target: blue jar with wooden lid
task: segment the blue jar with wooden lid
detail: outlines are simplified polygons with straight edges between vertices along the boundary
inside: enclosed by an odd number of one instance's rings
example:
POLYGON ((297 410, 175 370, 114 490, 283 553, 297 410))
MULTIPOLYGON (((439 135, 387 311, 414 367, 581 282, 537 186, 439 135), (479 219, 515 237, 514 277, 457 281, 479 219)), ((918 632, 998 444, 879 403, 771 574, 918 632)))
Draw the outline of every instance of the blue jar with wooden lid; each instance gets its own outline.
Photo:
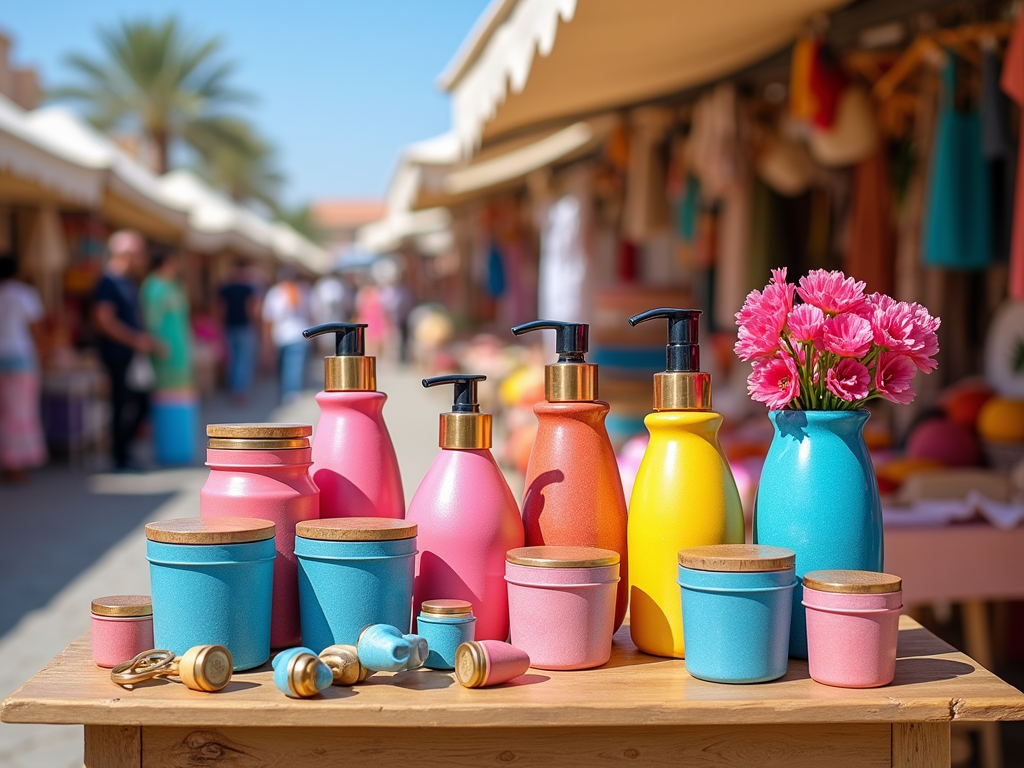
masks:
POLYGON ((151 523, 146 526, 147 548, 152 590, 154 644, 182 656, 191 647, 203 645, 222 645, 230 651, 235 671, 258 667, 270 658, 270 631, 274 560, 276 555, 274 523, 252 518, 225 517, 221 518, 185 518, 151 523))
POLYGON ((680 586, 687 670, 694 677, 712 682, 729 683, 757 683, 777 679, 787 672, 793 589, 796 585, 795 556, 792 550, 768 546, 733 544, 721 544, 689 548, 678 552, 678 582, 680 586))
POLYGON ((330 645, 356 645, 361 631, 371 624, 387 624, 396 627, 404 634, 410 631, 412 615, 412 596, 416 549, 416 524, 410 521, 388 518, 352 517, 303 521, 297 524, 295 552, 299 568, 299 600, 303 644, 318 653, 330 645))
POLYGON ((423 601, 417 620, 417 633, 428 641, 429 651, 424 666, 431 669, 444 670, 454 669, 456 652, 460 644, 475 640, 476 617, 472 613, 472 604, 467 601, 451 599, 440 599, 423 601))

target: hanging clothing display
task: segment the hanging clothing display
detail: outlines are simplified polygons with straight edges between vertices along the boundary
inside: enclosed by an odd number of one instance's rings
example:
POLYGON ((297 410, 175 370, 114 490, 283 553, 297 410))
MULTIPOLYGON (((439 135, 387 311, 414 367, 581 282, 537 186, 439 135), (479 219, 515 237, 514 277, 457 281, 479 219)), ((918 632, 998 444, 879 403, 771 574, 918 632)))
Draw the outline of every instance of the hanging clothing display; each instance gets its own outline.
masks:
POLYGON ((489 295, 495 298, 500 298, 505 293, 506 287, 506 278, 502 255, 497 246, 492 242, 489 249, 487 263, 487 288, 489 295))
POLYGON ((851 229, 849 245, 844 266, 845 273, 866 283, 868 291, 891 295, 894 287, 896 242, 894 228, 888 158, 885 146, 881 145, 871 157, 857 165, 854 172, 853 191, 851 205, 851 229))
POLYGON ((553 317, 570 322, 585 322, 584 292, 587 269, 587 260, 583 244, 583 234, 581 226, 581 205, 578 197, 567 195, 557 200, 547 212, 541 234, 538 311, 540 317, 553 317))
POLYGON ((921 257, 927 266, 955 269, 982 269, 992 262, 992 228, 988 166, 982 153, 981 119, 978 110, 961 111, 956 108, 956 59, 948 53, 943 72, 935 139, 932 150, 921 257))

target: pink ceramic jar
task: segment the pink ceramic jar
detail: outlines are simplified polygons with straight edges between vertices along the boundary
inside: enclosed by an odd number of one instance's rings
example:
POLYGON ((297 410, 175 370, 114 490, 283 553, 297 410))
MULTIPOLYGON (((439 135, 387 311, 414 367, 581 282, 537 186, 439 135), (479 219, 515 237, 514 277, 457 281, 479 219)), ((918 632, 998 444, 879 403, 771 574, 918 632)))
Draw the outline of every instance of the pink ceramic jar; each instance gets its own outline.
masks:
POLYGON ((100 667, 111 668, 131 659, 140 653, 153 649, 153 615, 151 598, 147 595, 117 595, 98 598, 91 603, 92 650, 94 663, 100 667))
POLYGON ((817 682, 833 686, 849 688, 867 688, 883 686, 894 680, 899 616, 902 605, 901 578, 889 574, 852 570, 824 570, 808 572, 803 579, 803 605, 806 611, 809 675, 817 682))
POLYGON ((319 518, 319 491, 310 477, 311 451, 309 440, 313 427, 303 424, 211 424, 206 428, 209 438, 206 464, 212 470, 200 494, 200 514, 203 518, 226 517, 247 517, 273 522, 276 528, 276 558, 274 564, 271 637, 271 648, 284 648, 302 644, 299 612, 297 563, 294 552, 296 523, 319 518))
POLYGON ((556 670, 585 669, 599 666, 607 662, 610 657, 615 618, 616 594, 619 578, 619 555, 616 551, 587 547, 557 546, 535 546, 509 550, 506 557, 506 575, 509 597, 511 644, 529 654, 532 667, 556 670))

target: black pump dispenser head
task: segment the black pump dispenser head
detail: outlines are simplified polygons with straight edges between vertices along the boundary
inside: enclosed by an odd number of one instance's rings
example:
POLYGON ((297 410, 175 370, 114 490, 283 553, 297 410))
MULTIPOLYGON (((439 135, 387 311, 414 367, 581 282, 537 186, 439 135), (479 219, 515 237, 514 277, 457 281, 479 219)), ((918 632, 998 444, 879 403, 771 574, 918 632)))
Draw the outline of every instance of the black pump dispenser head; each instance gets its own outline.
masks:
POLYGON ((517 336, 536 330, 551 329, 556 330, 556 351, 559 356, 555 364, 545 366, 545 397, 548 402, 591 402, 597 400, 597 366, 586 362, 585 356, 589 348, 589 324, 544 320, 537 320, 513 327, 512 332, 517 336))
POLYGON ((316 326, 303 331, 303 336, 308 339, 331 333, 335 334, 336 355, 325 358, 325 391, 372 391, 376 389, 375 358, 365 356, 365 331, 367 324, 358 323, 334 322, 316 326))
POLYGON ((302 331, 304 338, 309 339, 329 333, 335 333, 336 356, 363 356, 365 352, 365 331, 367 324, 358 323, 334 322, 316 326, 302 331))
POLYGON ((556 351, 559 355, 558 363, 585 363, 585 355, 589 350, 589 324, 572 323, 560 321, 536 320, 519 325, 512 328, 513 334, 517 336, 536 330, 552 329, 556 331, 556 351))
POLYGON ((422 380, 422 385, 427 388, 447 384, 454 384, 453 405, 450 413, 442 413, 440 417, 439 444, 442 449, 455 450, 474 450, 489 449, 491 445, 492 415, 480 413, 477 392, 478 382, 486 380, 486 376, 456 374, 439 376, 422 380))
POLYGON ((649 310, 629 318, 628 323, 634 327, 640 323, 659 318, 666 318, 668 322, 668 343, 666 347, 666 372, 700 372, 699 323, 702 310, 659 308, 649 310))

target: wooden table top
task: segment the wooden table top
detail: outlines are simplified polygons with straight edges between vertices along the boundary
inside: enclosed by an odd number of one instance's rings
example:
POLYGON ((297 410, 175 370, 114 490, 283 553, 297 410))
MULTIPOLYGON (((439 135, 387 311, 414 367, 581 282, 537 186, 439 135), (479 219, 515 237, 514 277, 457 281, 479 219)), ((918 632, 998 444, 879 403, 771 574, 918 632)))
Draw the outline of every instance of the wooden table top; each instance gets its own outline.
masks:
POLYGON ((4 701, 0 717, 4 722, 136 726, 347 726, 450 727, 751 724, 1024 720, 1024 695, 905 616, 901 618, 896 680, 887 687, 864 690, 840 689, 817 684, 808 677, 806 661, 791 660, 787 676, 775 682, 753 685, 722 685, 693 679, 681 661, 648 656, 635 650, 625 627, 617 634, 611 662, 596 670, 565 672, 534 670, 510 684, 488 689, 464 689, 447 673, 427 670, 375 675, 366 683, 352 688, 332 687, 315 699, 289 700, 273 686, 269 664, 255 671, 238 673, 223 692, 208 694, 192 691, 175 681, 149 681, 130 691, 109 681, 109 672, 92 665, 88 632, 77 640, 20 689, 4 701))

